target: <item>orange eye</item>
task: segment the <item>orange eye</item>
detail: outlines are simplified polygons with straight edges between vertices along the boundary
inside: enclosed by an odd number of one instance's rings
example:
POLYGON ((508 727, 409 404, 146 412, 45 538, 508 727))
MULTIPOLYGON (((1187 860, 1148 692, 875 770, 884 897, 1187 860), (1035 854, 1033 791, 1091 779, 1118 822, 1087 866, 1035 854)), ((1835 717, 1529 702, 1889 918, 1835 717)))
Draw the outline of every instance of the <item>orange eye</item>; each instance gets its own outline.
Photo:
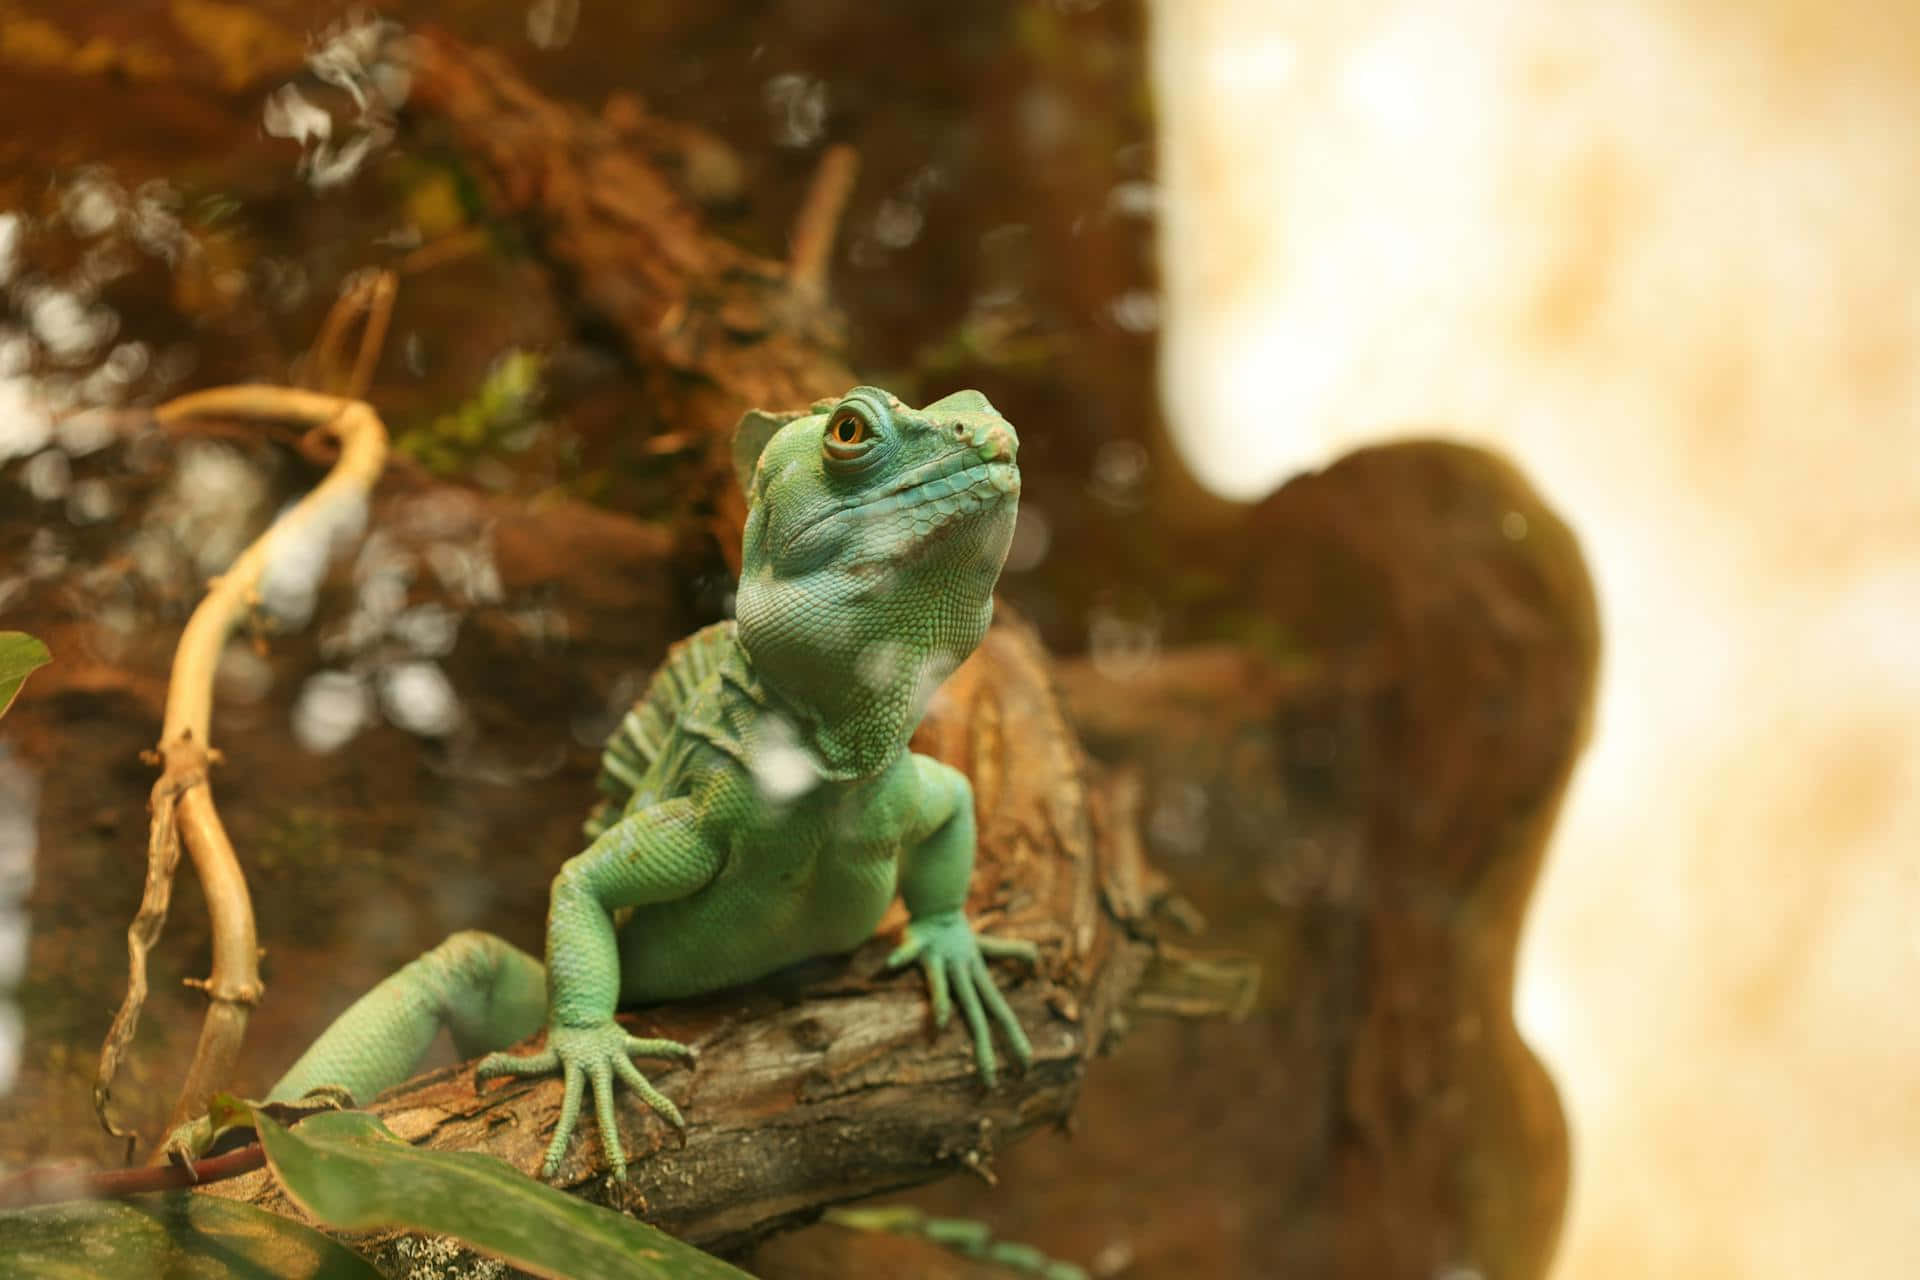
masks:
POLYGON ((833 443, 845 446, 854 445, 865 441, 870 435, 868 425, 860 416, 851 412, 844 412, 833 420, 829 428, 828 437, 833 443))

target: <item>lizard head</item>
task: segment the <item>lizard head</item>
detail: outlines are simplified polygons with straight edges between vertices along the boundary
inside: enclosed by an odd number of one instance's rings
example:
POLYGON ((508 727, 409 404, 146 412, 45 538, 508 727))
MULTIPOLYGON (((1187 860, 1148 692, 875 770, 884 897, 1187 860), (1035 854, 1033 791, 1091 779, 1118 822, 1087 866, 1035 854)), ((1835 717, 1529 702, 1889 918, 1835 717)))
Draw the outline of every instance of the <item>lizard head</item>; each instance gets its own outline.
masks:
POLYGON ((858 685, 851 693, 903 692, 916 718, 933 688, 978 644, 991 617, 992 594, 1012 537, 1020 488, 1015 430, 978 391, 961 391, 917 410, 877 387, 857 387, 835 402, 820 402, 804 415, 747 414, 736 437, 734 461, 749 504, 736 609, 742 641, 761 672, 788 696, 817 704, 822 686, 858 685))

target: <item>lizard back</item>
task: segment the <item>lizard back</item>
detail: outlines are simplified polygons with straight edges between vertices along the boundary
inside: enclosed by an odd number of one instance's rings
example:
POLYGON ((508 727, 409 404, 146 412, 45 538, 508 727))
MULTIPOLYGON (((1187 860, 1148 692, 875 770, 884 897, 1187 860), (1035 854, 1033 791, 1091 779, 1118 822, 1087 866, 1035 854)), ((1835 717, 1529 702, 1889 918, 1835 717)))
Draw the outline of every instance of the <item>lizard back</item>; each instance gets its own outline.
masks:
POLYGON ((653 675, 643 696, 634 703, 604 746, 596 785, 601 798, 582 827, 590 842, 620 818, 639 783, 665 747, 670 734, 697 690, 737 652, 736 623, 729 620, 709 625, 673 645, 653 675))

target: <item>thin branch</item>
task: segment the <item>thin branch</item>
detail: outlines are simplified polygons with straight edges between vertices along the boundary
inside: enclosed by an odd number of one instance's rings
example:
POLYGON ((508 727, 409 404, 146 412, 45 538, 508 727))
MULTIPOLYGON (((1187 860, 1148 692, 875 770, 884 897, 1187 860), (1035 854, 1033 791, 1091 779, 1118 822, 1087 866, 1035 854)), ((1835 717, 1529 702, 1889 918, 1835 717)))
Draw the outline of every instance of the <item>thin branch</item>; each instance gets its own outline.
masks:
POLYGON ((447 234, 425 243, 405 254, 399 261, 396 269, 400 274, 413 275, 430 271, 487 249, 489 232, 483 227, 475 226, 447 234))
POLYGON ((148 990, 146 958, 163 927, 170 906, 171 888, 181 852, 174 807, 181 789, 201 781, 205 774, 169 766, 152 788, 149 805, 151 814, 146 877, 141 904, 128 928, 129 978, 127 994, 111 1025, 102 1052, 93 1093, 96 1116, 109 1135, 126 1140, 125 1160, 131 1162, 136 1134, 115 1125, 109 1111, 111 1082, 136 1029, 148 990))
POLYGON ((371 385, 373 373, 384 344, 391 315, 397 279, 392 271, 380 270, 362 278, 363 282, 355 297, 355 302, 363 308, 365 317, 357 357, 342 394, 353 399, 362 399, 371 385))
POLYGON ((825 299, 828 268, 840 222, 859 170, 858 153, 848 144, 836 144, 825 151, 795 223, 790 243, 788 277, 796 291, 816 299, 825 299))
POLYGON ((122 1198, 142 1193, 200 1186, 235 1178, 265 1166, 264 1149, 256 1142, 227 1153, 189 1163, 145 1166, 141 1168, 82 1172, 57 1168, 27 1168, 0 1178, 0 1211, 78 1199, 122 1198))
POLYGON ((327 429, 341 444, 340 456, 324 480, 247 548, 225 574, 215 579, 181 635, 172 670, 159 751, 163 772, 153 791, 146 892, 129 934, 129 989, 103 1047, 94 1089, 95 1110, 107 1131, 127 1137, 109 1117, 112 1080, 137 1028, 147 990, 145 956, 165 923, 173 877, 183 841, 206 893, 213 933, 213 971, 202 984, 211 1002, 196 1051, 168 1126, 175 1127, 203 1109, 208 1095, 227 1081, 239 1051, 250 1009, 262 992, 252 908, 243 873, 213 802, 206 769, 219 758, 209 748, 213 677, 228 635, 254 605, 258 583, 280 549, 296 539, 333 536, 362 505, 384 467, 388 434, 372 408, 361 401, 275 386, 237 386, 188 394, 158 408, 154 417, 165 425, 199 414, 292 420, 327 429))
POLYGON ((385 340, 395 291, 395 274, 383 269, 356 273, 343 286, 303 364, 301 382, 314 388, 354 399, 364 397, 385 340), (346 369, 345 347, 354 320, 363 319, 358 350, 351 370, 346 369))

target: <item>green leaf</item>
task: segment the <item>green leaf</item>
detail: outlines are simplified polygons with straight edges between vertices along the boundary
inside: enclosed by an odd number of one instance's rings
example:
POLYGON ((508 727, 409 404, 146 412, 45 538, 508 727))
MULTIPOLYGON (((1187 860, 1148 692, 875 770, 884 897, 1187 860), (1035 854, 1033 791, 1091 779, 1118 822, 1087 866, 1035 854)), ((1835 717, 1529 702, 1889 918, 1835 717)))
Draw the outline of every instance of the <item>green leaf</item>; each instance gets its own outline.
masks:
POLYGON ((255 1131, 255 1109, 260 1108, 279 1122, 293 1124, 310 1115, 323 1111, 344 1109, 352 1106, 351 1096, 334 1086, 324 1086, 293 1102, 255 1102, 224 1091, 216 1091, 209 1097, 207 1113, 174 1128, 164 1139, 163 1150, 169 1159, 196 1161, 222 1145, 224 1139, 242 1130, 251 1137, 255 1131))
POLYGON ((25 633, 10 631, 0 631, 0 715, 4 715, 14 699, 27 676, 33 671, 51 661, 50 653, 41 641, 25 633))
POLYGON ((373 1114, 345 1110, 312 1116, 290 1130, 256 1110, 256 1126, 271 1168, 291 1197, 317 1220, 339 1229, 407 1228, 456 1237, 474 1248, 540 1275, 556 1277, 620 1276, 648 1280, 741 1280, 745 1273, 650 1226, 566 1194, 521 1173, 499 1159, 481 1153, 418 1150, 396 1137, 373 1114))
POLYGON ((0 1274, 80 1280, 142 1280, 164 1276, 171 1280, 380 1280, 378 1271, 360 1255, 299 1222, 237 1201, 181 1191, 134 1196, 124 1200, 71 1202, 0 1213, 0 1274))

